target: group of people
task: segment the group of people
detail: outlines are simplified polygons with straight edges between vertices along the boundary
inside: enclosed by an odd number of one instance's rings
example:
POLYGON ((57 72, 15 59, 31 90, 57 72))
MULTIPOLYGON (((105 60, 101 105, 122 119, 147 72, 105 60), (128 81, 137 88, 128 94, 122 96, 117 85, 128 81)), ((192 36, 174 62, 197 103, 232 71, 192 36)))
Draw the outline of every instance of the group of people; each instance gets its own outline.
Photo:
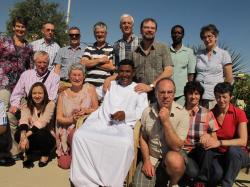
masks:
POLYGON ((164 44, 155 40, 157 29, 157 22, 152 18, 147 18, 142 21, 140 27, 141 38, 133 33, 134 18, 130 15, 125 14, 120 17, 120 28, 123 35, 113 46, 107 43, 106 38, 108 31, 107 25, 103 22, 98 22, 92 27, 96 42, 85 49, 80 45, 81 34, 79 27, 71 27, 68 32, 69 38, 69 46, 60 48, 54 40, 55 25, 51 23, 45 23, 42 27, 43 38, 29 43, 25 39, 28 23, 22 17, 16 17, 13 21, 13 36, 2 38, 0 42, 0 166, 12 166, 18 158, 23 160, 23 167, 28 168, 34 167, 34 155, 39 156, 38 167, 44 167, 49 163, 51 152, 56 151, 58 162, 58 166, 64 169, 71 169, 70 178, 73 185, 78 187, 107 186, 117 187, 122 186, 134 157, 134 147, 133 130, 136 123, 140 120, 141 128, 139 137, 142 159, 137 166, 132 185, 137 187, 152 186, 175 186, 186 184, 191 177, 195 181, 194 185, 216 186, 220 182, 224 187, 232 186, 241 168, 249 162, 246 146, 248 138, 247 131, 247 119, 245 113, 230 103, 232 97, 233 87, 232 63, 229 53, 217 46, 217 41, 219 32, 215 25, 210 24, 201 28, 200 37, 206 47, 194 54, 193 50, 183 45, 184 29, 181 25, 174 25, 171 30, 172 44, 170 48, 164 44))

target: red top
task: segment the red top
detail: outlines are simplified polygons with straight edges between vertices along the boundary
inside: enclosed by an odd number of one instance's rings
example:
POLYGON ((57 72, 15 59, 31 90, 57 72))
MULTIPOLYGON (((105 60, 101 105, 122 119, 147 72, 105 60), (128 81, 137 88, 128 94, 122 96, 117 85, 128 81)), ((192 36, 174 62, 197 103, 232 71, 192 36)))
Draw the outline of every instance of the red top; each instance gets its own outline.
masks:
MULTIPOLYGON (((218 123, 220 128, 220 129, 216 131, 217 137, 220 140, 228 140, 232 139, 237 138, 237 131, 239 123, 244 122, 247 124, 248 121, 246 115, 244 111, 238 108, 231 104, 230 104, 227 112, 224 118, 224 120, 222 124, 218 123)), ((216 105, 212 110, 213 113, 216 119, 216 121, 219 114, 217 107, 219 107, 216 105)), ((229 147, 223 146, 222 146, 218 148, 219 153, 220 152, 226 152, 228 148, 229 147)))

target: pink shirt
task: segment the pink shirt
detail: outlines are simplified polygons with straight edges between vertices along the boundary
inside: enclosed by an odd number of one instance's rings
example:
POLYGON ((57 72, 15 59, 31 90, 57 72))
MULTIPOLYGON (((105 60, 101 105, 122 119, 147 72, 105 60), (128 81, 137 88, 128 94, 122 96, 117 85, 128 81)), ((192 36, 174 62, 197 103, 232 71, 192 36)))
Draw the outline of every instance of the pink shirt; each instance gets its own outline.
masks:
MULTIPOLYGON (((10 98, 10 102, 11 106, 14 106, 20 108, 20 102, 23 97, 27 96, 32 85, 37 82, 42 82, 45 75, 41 76, 38 75, 35 69, 30 69, 32 70, 27 70, 21 74, 20 78, 17 83, 12 93, 10 98)), ((44 84, 47 90, 48 94, 50 100, 55 101, 56 101, 57 97, 57 94, 60 80, 60 76, 52 71, 51 71, 44 84)))

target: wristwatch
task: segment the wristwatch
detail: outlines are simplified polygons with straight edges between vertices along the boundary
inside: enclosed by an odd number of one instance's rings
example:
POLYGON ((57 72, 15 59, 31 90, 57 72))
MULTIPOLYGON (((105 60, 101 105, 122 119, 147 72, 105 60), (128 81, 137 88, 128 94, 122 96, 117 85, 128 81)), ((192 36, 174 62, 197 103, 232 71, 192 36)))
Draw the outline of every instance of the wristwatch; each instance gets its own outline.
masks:
POLYGON ((154 88, 154 84, 153 84, 148 85, 152 88, 153 91, 154 88))

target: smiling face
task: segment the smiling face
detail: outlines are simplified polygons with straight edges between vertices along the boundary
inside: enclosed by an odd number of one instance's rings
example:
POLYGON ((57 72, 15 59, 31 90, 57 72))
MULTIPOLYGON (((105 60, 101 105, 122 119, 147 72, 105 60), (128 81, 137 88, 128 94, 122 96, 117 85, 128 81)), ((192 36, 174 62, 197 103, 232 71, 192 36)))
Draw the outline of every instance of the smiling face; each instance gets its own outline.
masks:
POLYGON ((146 21, 148 22, 144 22, 141 29, 141 32, 143 39, 148 40, 154 40, 156 31, 156 24, 152 21, 146 21))
POLYGON ((132 17, 124 17, 120 23, 120 28, 123 34, 126 35, 131 35, 133 31, 133 22, 131 18, 132 17))
POLYGON ((13 28, 14 35, 18 37, 19 38, 24 38, 24 37, 26 34, 26 29, 25 25, 19 22, 16 22, 14 27, 13 28))
POLYGON ((46 53, 46 55, 41 55, 37 56, 37 58, 35 60, 36 72, 37 70, 38 75, 42 76, 43 75, 48 71, 49 61, 49 57, 46 53))
POLYGON ((72 84, 72 87, 77 87, 82 86, 85 78, 85 76, 82 71, 78 69, 73 69, 75 70, 71 70, 69 76, 70 83, 72 84))
POLYGON ((80 45, 80 31, 76 29, 73 29, 69 31, 70 45, 70 46, 75 47, 80 45))
POLYGON ((186 95, 186 104, 191 107, 198 106, 199 104, 200 99, 201 97, 200 93, 196 90, 193 92, 188 92, 186 95))
POLYGON ((98 26, 98 28, 97 26, 94 32, 94 33, 97 43, 105 43, 106 39, 107 32, 105 28, 103 27, 98 26))
POLYGON ((184 36, 184 34, 182 28, 178 27, 175 27, 171 33, 171 38, 172 36, 173 43, 181 43, 184 36))
POLYGON ((229 106, 231 98, 232 98, 229 93, 215 93, 215 98, 217 102, 218 107, 223 110, 227 109, 229 106))
POLYGON ((35 104, 35 105, 39 105, 43 102, 44 98, 44 91, 42 87, 41 86, 37 86, 33 88, 32 93, 32 99, 35 104))
POLYGON ((165 107, 169 109, 171 108, 172 103, 174 99, 175 92, 175 88, 173 84, 170 80, 162 80, 158 85, 157 87, 156 94, 157 101, 160 108, 165 107))
POLYGON ((131 65, 120 65, 119 69, 118 70, 118 83, 123 86, 127 86, 131 84, 134 76, 134 71, 131 65))
POLYGON ((203 42, 207 49, 214 49, 216 47, 217 43, 217 38, 212 32, 208 31, 204 33, 202 37, 203 42))

